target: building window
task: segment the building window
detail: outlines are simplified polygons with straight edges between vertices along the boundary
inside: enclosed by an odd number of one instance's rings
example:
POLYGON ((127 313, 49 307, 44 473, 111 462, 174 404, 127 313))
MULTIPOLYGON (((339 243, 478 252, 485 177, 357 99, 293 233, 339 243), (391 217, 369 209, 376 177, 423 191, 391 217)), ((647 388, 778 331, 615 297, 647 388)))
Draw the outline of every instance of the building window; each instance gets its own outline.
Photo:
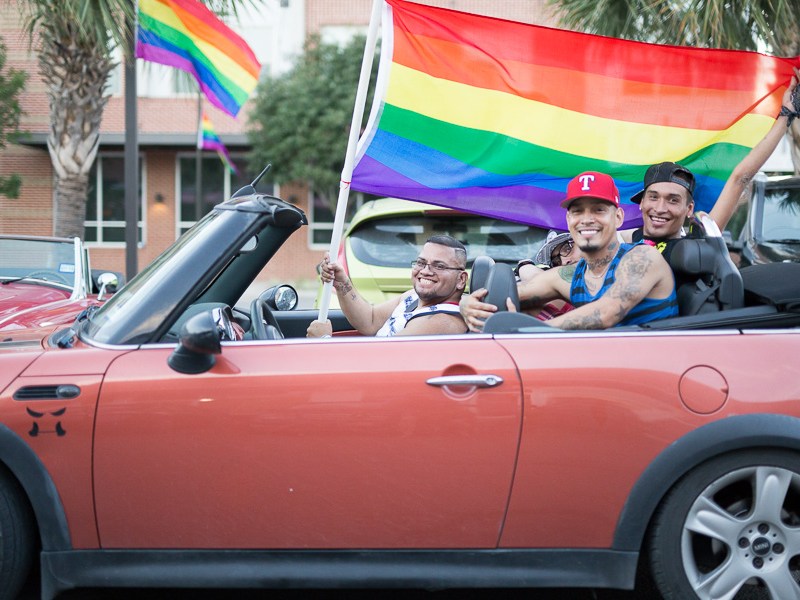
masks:
MULTIPOLYGON (((230 198, 230 196, 242 187, 251 183, 252 178, 247 170, 247 163, 244 155, 231 154, 231 158, 239 171, 239 175, 231 172, 215 153, 204 153, 201 159, 201 199, 199 210, 201 217, 206 214, 216 205, 230 198)), ((178 156, 178 173, 176 178, 177 186, 176 196, 179 200, 177 208, 177 236, 188 230, 197 220, 197 207, 196 153, 183 153, 178 156)), ((259 193, 270 194, 274 193, 274 186, 270 183, 262 181, 256 186, 259 193)))
MULTIPOLYGON (((335 215, 335 206, 331 207, 326 199, 312 191, 309 195, 309 243, 312 248, 319 249, 328 249, 331 239, 335 215)), ((355 212, 367 201, 376 198, 373 196, 351 191, 349 196, 347 210, 345 216, 345 228, 348 226, 355 212)))
MULTIPOLYGON (((99 154, 90 172, 84 236, 85 242, 110 245, 125 245, 125 199, 124 158, 122 154, 110 154, 99 154)), ((140 155, 139 165, 138 202, 138 241, 141 245, 144 241, 143 204, 143 183, 144 160, 140 155)))

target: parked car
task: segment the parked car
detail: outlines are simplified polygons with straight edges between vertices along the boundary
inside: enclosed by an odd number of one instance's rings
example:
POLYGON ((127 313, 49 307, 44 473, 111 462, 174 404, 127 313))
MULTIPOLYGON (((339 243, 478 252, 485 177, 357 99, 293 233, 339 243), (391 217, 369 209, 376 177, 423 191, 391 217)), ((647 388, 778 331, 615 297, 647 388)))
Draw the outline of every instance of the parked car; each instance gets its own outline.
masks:
MULTIPOLYGON (((486 255, 498 262, 515 264, 522 258, 533 258, 544 242, 548 231, 534 226, 503 221, 489 217, 467 214, 429 204, 392 198, 382 198, 365 203, 354 215, 349 226, 344 233, 338 259, 348 273, 356 288, 369 302, 378 303, 399 295, 411 288, 410 263, 417 258, 420 248, 430 236, 440 234, 450 235, 464 243, 468 254, 468 272, 476 256, 486 255)), ((339 305, 334 293, 331 299, 333 307, 339 305)))
POLYGON ((117 289, 122 279, 119 273, 92 271, 87 250, 79 238, 67 238, 14 235, 0 235, 0 331, 65 324, 72 322, 79 313, 90 307, 99 305, 106 296, 117 289))
POLYGON ((800 262, 800 177, 787 177, 781 176, 768 178, 762 173, 757 176, 749 202, 740 206, 732 220, 732 236, 733 242, 729 244, 731 251, 740 255, 740 266, 776 262, 800 262))
MULTIPOLYGON (((385 338, 334 335, 332 339, 305 339, 304 333, 316 310, 277 310, 278 302, 295 305, 290 287, 266 290, 244 311, 231 309, 306 218, 299 208, 265 195, 243 195, 216 207, 95 312, 41 340, 25 331, 11 332, 0 340, 0 595, 11 597, 37 561, 45 599, 72 588, 446 587, 592 587, 632 589, 638 566, 651 571, 665 599, 732 598, 740 588, 758 588, 772 600, 800 597, 800 391, 796 359, 800 349, 797 264, 761 265, 702 283, 703 293, 721 298, 719 307, 645 326, 570 332, 524 321, 525 315, 506 311, 490 317, 482 334, 385 338), (781 294, 756 289, 762 279, 782 281, 781 294)), ((687 244, 686 269, 714 272, 727 256, 719 232, 687 244)), ((350 329, 340 310, 330 311, 337 332, 350 329)))

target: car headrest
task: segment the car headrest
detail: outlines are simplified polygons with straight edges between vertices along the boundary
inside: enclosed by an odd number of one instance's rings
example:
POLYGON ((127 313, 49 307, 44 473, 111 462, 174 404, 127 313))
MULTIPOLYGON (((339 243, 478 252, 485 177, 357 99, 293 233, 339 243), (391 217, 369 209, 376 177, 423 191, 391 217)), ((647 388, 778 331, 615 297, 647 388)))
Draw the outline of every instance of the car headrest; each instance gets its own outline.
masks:
POLYGON ((506 299, 510 298, 515 307, 519 310, 519 299, 516 278, 510 265, 503 263, 496 263, 490 268, 489 273, 484 286, 489 291, 483 301, 490 304, 497 306, 498 311, 507 311, 506 299))
POLYGON ((490 256, 482 255, 475 258, 471 272, 469 286, 469 291, 473 292, 479 289, 486 287, 486 281, 492 267, 494 266, 495 262, 490 256))
POLYGON ((691 275, 697 275, 714 272, 717 259, 717 254, 713 248, 707 244, 704 239, 696 239, 684 238, 677 243, 673 249, 670 258, 670 266, 673 271, 684 273, 691 275))

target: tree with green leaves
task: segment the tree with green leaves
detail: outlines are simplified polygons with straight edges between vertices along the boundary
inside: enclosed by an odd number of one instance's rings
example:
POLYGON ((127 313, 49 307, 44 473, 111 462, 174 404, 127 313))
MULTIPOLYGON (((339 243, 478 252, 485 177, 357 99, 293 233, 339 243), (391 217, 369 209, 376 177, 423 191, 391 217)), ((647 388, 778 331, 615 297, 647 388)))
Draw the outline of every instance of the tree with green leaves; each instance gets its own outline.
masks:
MULTIPOLYGON (((256 92, 256 101, 250 116, 248 135, 252 145, 250 160, 253 171, 259 171, 268 163, 273 164, 268 176, 274 182, 308 181, 316 193, 328 200, 333 207, 338 196, 339 183, 345 155, 366 38, 359 36, 343 47, 323 43, 316 37, 309 40, 302 55, 293 69, 283 76, 262 81, 256 92)), ((375 79, 378 61, 376 56, 371 81, 375 79)), ((371 105, 372 90, 367 98, 367 106, 371 105)))
MULTIPOLYGON (((0 150, 6 147, 8 143, 13 143, 18 139, 20 117, 22 113, 19 101, 19 96, 25 85, 26 77, 24 72, 10 68, 6 70, 6 48, 0 41, 0 150)), ((10 198, 15 198, 19 195, 20 181, 20 176, 13 174, 6 177, 0 177, 0 194, 10 198)))
MULTIPOLYGON (((683 0, 549 0, 564 27, 591 33, 648 42, 700 47, 748 50, 766 50, 780 56, 795 56, 800 54, 800 0, 683 0)), ((800 165, 800 123, 796 119, 791 128, 795 169, 800 165)))

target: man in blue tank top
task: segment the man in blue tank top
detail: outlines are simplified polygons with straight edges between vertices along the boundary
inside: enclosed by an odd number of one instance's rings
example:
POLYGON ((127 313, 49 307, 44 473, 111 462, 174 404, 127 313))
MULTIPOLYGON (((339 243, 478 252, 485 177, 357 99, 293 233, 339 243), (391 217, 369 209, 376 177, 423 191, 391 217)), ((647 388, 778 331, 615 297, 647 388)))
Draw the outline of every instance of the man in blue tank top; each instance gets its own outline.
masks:
MULTIPOLYGON (((574 310, 544 323, 564 329, 602 329, 617 325, 633 325, 678 315, 673 274, 667 263, 655 247, 642 243, 636 244, 620 243, 617 233, 625 217, 619 203, 619 193, 611 176, 597 172, 584 172, 569 182, 566 198, 560 203, 567 211, 567 224, 570 234, 584 257, 576 264, 552 268, 530 280, 519 284, 519 295, 522 307, 533 308, 555 299, 563 299, 576 306, 574 310)), ((482 327, 482 320, 495 310, 494 306, 481 303, 466 312, 462 300, 462 313, 470 330, 479 331, 482 327)))

